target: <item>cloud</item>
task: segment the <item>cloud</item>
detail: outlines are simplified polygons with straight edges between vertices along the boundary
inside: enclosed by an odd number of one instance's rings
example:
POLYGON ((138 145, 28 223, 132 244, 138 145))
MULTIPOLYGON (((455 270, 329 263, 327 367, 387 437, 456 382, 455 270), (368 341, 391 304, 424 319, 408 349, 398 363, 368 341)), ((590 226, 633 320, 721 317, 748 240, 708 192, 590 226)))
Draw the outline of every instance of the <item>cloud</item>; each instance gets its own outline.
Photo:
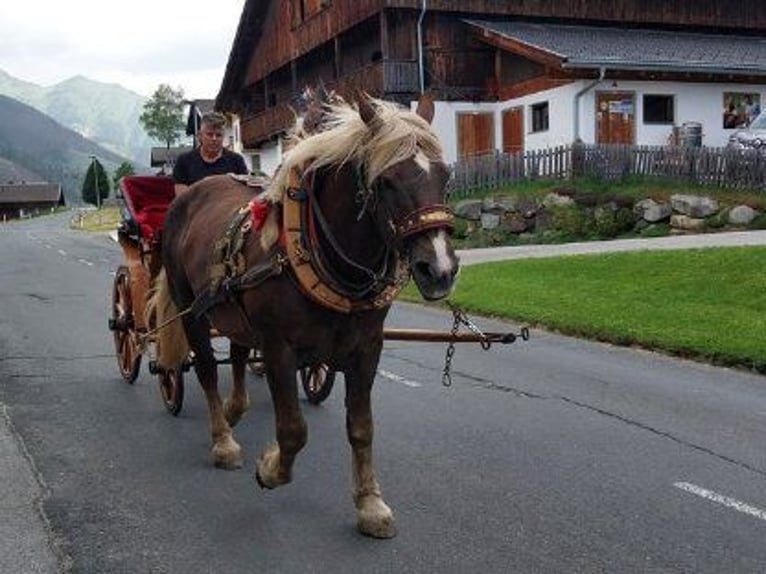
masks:
POLYGON ((218 0, 214 5, 192 0, 134 0, 128 4, 105 7, 106 3, 95 0, 25 0, 21 2, 3 2, 0 6, 0 68, 20 79, 48 86, 79 74, 103 82, 116 82, 143 95, 150 95, 161 82, 183 88, 188 97, 213 97, 218 93, 245 0, 218 0))

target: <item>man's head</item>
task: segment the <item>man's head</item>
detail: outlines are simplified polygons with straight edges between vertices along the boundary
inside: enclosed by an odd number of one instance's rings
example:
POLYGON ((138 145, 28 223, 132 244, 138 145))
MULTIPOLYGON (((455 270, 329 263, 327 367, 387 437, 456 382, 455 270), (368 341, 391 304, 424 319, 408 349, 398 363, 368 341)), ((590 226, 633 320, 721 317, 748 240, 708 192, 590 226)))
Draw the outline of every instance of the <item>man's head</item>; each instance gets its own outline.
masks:
POLYGON ((222 114, 218 112, 208 112, 202 115, 200 127, 198 135, 202 155, 207 159, 216 159, 222 150, 224 141, 226 123, 226 117, 222 114))

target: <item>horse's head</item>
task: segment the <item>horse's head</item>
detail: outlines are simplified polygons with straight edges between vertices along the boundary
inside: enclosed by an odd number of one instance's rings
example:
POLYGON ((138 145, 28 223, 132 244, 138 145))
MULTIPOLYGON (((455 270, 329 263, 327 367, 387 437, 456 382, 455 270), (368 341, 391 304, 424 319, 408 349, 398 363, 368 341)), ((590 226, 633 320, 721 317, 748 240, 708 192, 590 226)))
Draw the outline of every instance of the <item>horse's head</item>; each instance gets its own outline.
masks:
POLYGON ((449 238, 453 223, 453 214, 445 204, 446 188, 451 173, 443 158, 441 148, 430 128, 434 107, 431 98, 421 98, 415 114, 408 113, 410 117, 398 126, 366 97, 359 99, 359 112, 364 122, 372 132, 380 132, 379 158, 370 160, 367 167, 373 170, 366 193, 374 197, 374 214, 383 235, 408 257, 412 276, 422 296, 429 301, 447 297, 451 291, 458 268, 458 261, 449 238), (385 141, 401 139, 401 133, 392 133, 403 128, 411 131, 409 148, 403 154, 401 142, 387 150, 385 141), (375 169, 376 160, 380 169, 375 169))

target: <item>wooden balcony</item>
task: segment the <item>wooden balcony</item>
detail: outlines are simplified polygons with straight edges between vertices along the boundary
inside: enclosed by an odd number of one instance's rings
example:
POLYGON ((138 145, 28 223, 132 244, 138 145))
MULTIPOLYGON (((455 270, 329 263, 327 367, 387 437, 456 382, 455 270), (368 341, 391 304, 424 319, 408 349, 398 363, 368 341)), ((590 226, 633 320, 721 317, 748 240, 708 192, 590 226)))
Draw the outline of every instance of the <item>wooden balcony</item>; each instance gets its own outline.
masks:
MULTIPOLYGON (((337 80, 326 82, 325 86, 348 98, 361 89, 374 96, 385 98, 400 94, 416 94, 419 90, 417 61, 397 60, 376 63, 359 69, 337 80)), ((241 131, 243 143, 247 148, 255 148, 269 139, 290 128, 293 124, 295 117, 293 110, 286 102, 241 119, 241 131)))

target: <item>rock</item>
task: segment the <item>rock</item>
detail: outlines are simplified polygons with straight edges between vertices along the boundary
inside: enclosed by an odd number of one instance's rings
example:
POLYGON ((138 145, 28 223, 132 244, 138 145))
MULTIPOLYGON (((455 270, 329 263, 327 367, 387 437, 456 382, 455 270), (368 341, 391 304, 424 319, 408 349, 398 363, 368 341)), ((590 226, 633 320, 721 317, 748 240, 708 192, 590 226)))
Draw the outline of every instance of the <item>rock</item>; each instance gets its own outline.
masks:
POLYGON ((671 203, 673 210, 687 216, 694 218, 700 218, 707 217, 714 214, 720 209, 717 201, 707 197, 685 194, 675 194, 671 196, 671 203))
POLYGON ((649 198, 637 202, 634 207, 634 213, 643 219, 650 223, 656 223, 665 220, 671 216, 673 210, 669 204, 663 203, 658 203, 649 198))
POLYGON ((524 217, 523 215, 517 212, 508 212, 502 217, 501 226, 505 229, 513 233, 522 233, 528 230, 533 226, 533 222, 524 217))
POLYGON ((701 218, 695 218, 680 214, 675 214, 671 216, 670 223, 672 227, 678 229, 686 231, 702 231, 705 227, 705 219, 701 218))
POLYGON ((494 229, 498 227, 500 223, 500 215, 493 213, 481 213, 481 228, 486 230, 490 229, 494 229))
POLYGON ((728 216, 729 222, 734 225, 747 225, 752 222, 758 214, 757 211, 746 205, 738 205, 730 210, 728 216))
POLYGON ((479 221, 481 217, 483 201, 479 200, 473 200, 469 199, 467 200, 463 200, 457 203, 454 210, 456 216, 472 221, 479 221))
POLYGON ((561 195, 554 193, 549 193, 542 199, 542 205, 545 207, 551 207, 568 205, 572 205, 576 202, 570 197, 565 195, 561 195))

